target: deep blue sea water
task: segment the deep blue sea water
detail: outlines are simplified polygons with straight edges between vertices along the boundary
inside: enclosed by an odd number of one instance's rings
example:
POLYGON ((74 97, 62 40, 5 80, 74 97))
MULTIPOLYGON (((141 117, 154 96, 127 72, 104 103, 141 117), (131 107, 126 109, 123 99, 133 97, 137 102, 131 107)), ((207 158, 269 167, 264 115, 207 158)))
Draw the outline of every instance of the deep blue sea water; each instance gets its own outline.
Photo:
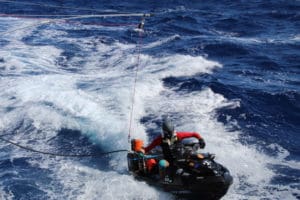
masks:
MULTIPOLYGON (((7 139, 38 150, 68 154, 87 154, 129 148, 128 137, 135 73, 138 66, 133 120, 130 132, 131 138, 139 137, 147 142, 160 133, 160 120, 163 115, 169 115, 173 120, 177 130, 200 132, 207 144, 206 151, 217 154, 216 160, 228 167, 234 178, 234 182, 224 199, 300 199, 300 1, 193 1, 139 1, 82 1, 39 0, 14 3, 9 1, 0 1, 0 132, 7 139), (144 34, 136 29, 142 17, 114 17, 61 20, 51 23, 41 23, 46 20, 63 17, 27 15, 74 15, 124 13, 154 13, 145 20, 144 34)), ((126 152, 98 158, 74 158, 56 157, 29 152, 1 141, 0 146, 0 199, 176 199, 173 195, 136 180, 127 173, 126 152)))

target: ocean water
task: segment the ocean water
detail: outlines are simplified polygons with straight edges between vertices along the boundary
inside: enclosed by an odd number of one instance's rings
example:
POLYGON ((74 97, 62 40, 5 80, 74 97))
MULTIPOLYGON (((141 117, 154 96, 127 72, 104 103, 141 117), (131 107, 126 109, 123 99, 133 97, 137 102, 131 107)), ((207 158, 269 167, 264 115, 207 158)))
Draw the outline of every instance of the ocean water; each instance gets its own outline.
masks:
MULTIPOLYGON (((128 138, 129 130, 131 138, 142 138, 147 143, 160 133, 160 120, 163 115, 169 115, 176 126, 176 130, 200 132, 206 142, 206 152, 216 153, 216 160, 226 166, 234 176, 234 182, 223 199, 300 199, 300 25, 300 2, 295 0, 285 1, 176 1, 118 1, 76 1, 41 0, 22 2, 0 1, 0 133, 4 138, 34 149, 62 154, 89 154, 129 148, 128 138), (46 20, 63 17, 27 15, 75 15, 117 13, 154 13, 146 19, 143 33, 136 29, 142 17, 115 17, 60 20, 50 23, 42 23, 46 20), (136 70, 138 68, 134 100, 133 118, 130 129, 130 117, 136 70)), ((127 171, 126 152, 93 158, 79 158, 57 157, 29 152, 0 140, 0 199, 163 199, 177 199, 173 195, 136 180, 127 171)))

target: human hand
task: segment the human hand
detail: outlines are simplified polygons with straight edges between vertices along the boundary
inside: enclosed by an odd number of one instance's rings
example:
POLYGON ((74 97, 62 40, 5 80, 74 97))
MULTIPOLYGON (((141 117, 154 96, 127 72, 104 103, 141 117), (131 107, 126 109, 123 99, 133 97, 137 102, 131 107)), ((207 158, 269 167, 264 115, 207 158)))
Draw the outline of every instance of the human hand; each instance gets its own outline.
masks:
POLYGON ((201 149, 204 149, 206 145, 205 141, 203 141, 205 140, 201 138, 200 140, 199 138, 199 144, 201 149))
POLYGON ((143 153, 144 154, 145 154, 145 150, 144 147, 142 147, 139 152, 143 153))

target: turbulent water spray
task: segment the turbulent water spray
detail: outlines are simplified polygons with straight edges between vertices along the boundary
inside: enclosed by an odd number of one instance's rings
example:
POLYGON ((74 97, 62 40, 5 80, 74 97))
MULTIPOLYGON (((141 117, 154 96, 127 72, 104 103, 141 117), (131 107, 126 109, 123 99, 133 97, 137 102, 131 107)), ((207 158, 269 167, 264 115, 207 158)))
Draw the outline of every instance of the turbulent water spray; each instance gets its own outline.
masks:
MULTIPOLYGON (((75 15, 64 18, 58 20, 66 20, 83 18, 106 17, 115 17, 126 16, 124 17, 133 16, 142 16, 142 20, 137 27, 139 30, 139 39, 137 45, 137 50, 138 54, 137 59, 137 63, 135 66, 135 72, 131 106, 130 117, 128 137, 128 141, 130 142, 132 122, 133 118, 134 111, 135 95, 137 79, 138 72, 140 63, 141 43, 143 30, 145 21, 145 17, 149 17, 151 14, 145 14, 133 13, 127 14, 113 14, 91 15, 75 15)), ((115 153, 127 151, 122 149, 121 150, 117 150, 106 152, 94 154, 64 154, 48 152, 35 149, 25 146, 19 144, 10 140, 4 138, 2 137, 8 135, 6 134, 0 136, 0 140, 6 142, 15 146, 29 151, 46 155, 65 157, 97 157, 115 153)), ((57 22, 57 19, 47 20, 12 30, 3 32, 4 35, 18 31, 24 29, 48 23, 57 22)), ((0 16, 21 17, 55 17, 68 16, 66 15, 21 15, 23 16, 15 15, 2 15, 0 16)), ((13 2, 11 1, 4 1, 7 2, 13 2)))
MULTIPOLYGON (((155 122, 160 121, 160 115, 167 114, 174 116, 177 130, 194 130, 200 132, 206 140, 208 152, 217 153, 216 159, 229 168, 235 181, 224 199, 297 199, 299 195, 299 162, 294 160, 292 153, 277 144, 266 145, 260 150, 259 144, 247 144, 248 132, 239 127, 236 119, 222 110, 231 111, 246 120, 251 120, 245 103, 252 100, 246 95, 245 100, 235 96, 240 87, 246 90, 251 80, 256 78, 262 71, 249 70, 243 59, 252 60, 249 56, 256 52, 255 61, 251 62, 251 67, 258 61, 261 70, 268 73, 268 80, 273 73, 281 75, 275 68, 285 66, 285 62, 261 62, 265 59, 272 59, 266 49, 272 40, 262 32, 269 29, 265 27, 256 34, 243 38, 244 31, 231 30, 230 36, 234 36, 234 40, 223 35, 231 24, 246 18, 234 18, 240 14, 237 10, 226 22, 229 6, 224 8, 211 16, 210 4, 203 10, 188 8, 188 4, 182 3, 186 6, 179 6, 169 9, 162 6, 163 14, 155 19, 163 22, 152 27, 148 34, 153 36, 144 41, 145 47, 140 55, 141 66, 136 87, 135 110, 135 119, 142 119, 142 123, 137 123, 137 130, 131 134, 147 141, 146 131, 152 137, 158 134, 159 127, 155 122), (211 55, 221 59, 224 67, 218 62, 212 61, 205 55, 211 55), (251 37, 260 39, 261 43, 253 43, 251 37), (238 56, 238 61, 231 60, 234 53, 238 56), (225 116, 226 123, 219 122, 221 116, 225 116), (216 32, 225 24, 224 32, 216 32), (266 65, 272 67, 273 71, 266 71, 266 65), (241 86, 242 83, 248 84, 246 88, 241 86), (271 155, 263 153, 266 149, 271 155), (252 48, 257 45, 259 50, 252 48), (205 28, 199 32, 200 27, 205 28), (224 84, 224 80, 230 81, 224 84)), ((129 37, 129 31, 120 27, 99 27, 80 23, 75 26, 69 21, 56 21, 61 23, 51 23, 47 26, 29 26, 44 19, 36 17, 1 16, 0 25, 4 32, 27 26, 23 31, 11 32, 1 40, 0 61, 1 76, 0 87, 1 114, 6 117, 0 118, 0 128, 2 133, 13 133, 9 140, 16 141, 23 146, 30 146, 39 149, 48 149, 52 152, 63 149, 65 144, 55 139, 63 134, 60 129, 79 130, 79 134, 107 152, 114 147, 125 149, 128 145, 126 140, 128 123, 132 93, 133 67, 136 63, 137 53, 128 56, 128 52, 134 52, 137 46, 131 43, 133 38, 118 41, 119 34, 105 34, 109 31, 125 31, 124 38, 129 37), (105 35, 95 36, 84 34, 97 30, 105 35)), ((0 198, 7 199, 23 198, 52 199, 136 199, 175 199, 173 197, 134 179, 127 173, 126 161, 122 153, 96 159, 69 159, 58 156, 54 159, 38 154, 29 154, 1 141, 1 160, 0 165, 4 169, 0 181, 0 198), (22 185, 22 191, 18 189, 17 185, 22 185)), ((288 54, 297 46, 297 40, 292 40, 289 45, 279 48, 283 44, 278 43, 274 46, 275 57, 279 56, 282 49, 286 54, 280 60, 298 58, 288 54)), ((285 13, 279 13, 272 8, 272 12, 265 11, 271 15, 264 22, 272 27, 274 17, 278 19, 274 32, 278 30, 278 25, 286 26, 290 23, 283 24, 285 13)), ((263 92, 255 96, 255 101, 261 99, 267 89, 262 87, 263 92)), ((78 139, 82 143, 82 138, 72 137, 66 141, 72 144, 78 139)), ((282 95, 269 95, 267 99, 282 99, 282 95)), ((294 69, 291 81, 296 84, 297 78, 294 69)), ((255 13, 254 20, 258 12, 250 9, 247 15, 255 13)), ((77 144, 76 148, 85 148, 85 144, 77 144)), ((252 18, 247 24, 247 33, 252 22, 252 18)), ((260 79, 258 87, 263 86, 264 80, 260 79)), ((279 89, 288 83, 281 81, 279 89)), ((297 101, 296 93, 289 93, 297 101)), ((297 19, 291 15, 286 16, 291 19, 297 19)), ((286 72, 292 68, 292 64, 287 68, 286 72)), ((281 129, 275 124, 276 130, 281 129)), ((292 36, 289 29, 288 36, 292 36)), ((259 136, 257 140, 264 140, 259 136)))

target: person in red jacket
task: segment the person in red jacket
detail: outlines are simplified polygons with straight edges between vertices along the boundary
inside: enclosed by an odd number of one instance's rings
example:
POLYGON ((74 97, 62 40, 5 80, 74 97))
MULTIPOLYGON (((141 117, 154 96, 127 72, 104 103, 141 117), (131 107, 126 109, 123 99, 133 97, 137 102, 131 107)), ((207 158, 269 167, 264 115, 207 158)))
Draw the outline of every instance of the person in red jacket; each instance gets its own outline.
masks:
POLYGON ((199 144, 200 148, 204 148, 205 147, 205 143, 203 138, 201 137, 199 133, 193 132, 176 132, 172 123, 169 118, 164 118, 162 124, 162 134, 153 140, 148 146, 144 148, 144 150, 146 154, 154 148, 160 145, 162 149, 164 157, 165 160, 160 160, 159 163, 159 167, 165 169, 168 167, 172 168, 174 167, 175 155, 173 155, 172 150, 172 146, 179 141, 180 141, 185 138, 187 138, 194 137, 199 139, 199 144))

